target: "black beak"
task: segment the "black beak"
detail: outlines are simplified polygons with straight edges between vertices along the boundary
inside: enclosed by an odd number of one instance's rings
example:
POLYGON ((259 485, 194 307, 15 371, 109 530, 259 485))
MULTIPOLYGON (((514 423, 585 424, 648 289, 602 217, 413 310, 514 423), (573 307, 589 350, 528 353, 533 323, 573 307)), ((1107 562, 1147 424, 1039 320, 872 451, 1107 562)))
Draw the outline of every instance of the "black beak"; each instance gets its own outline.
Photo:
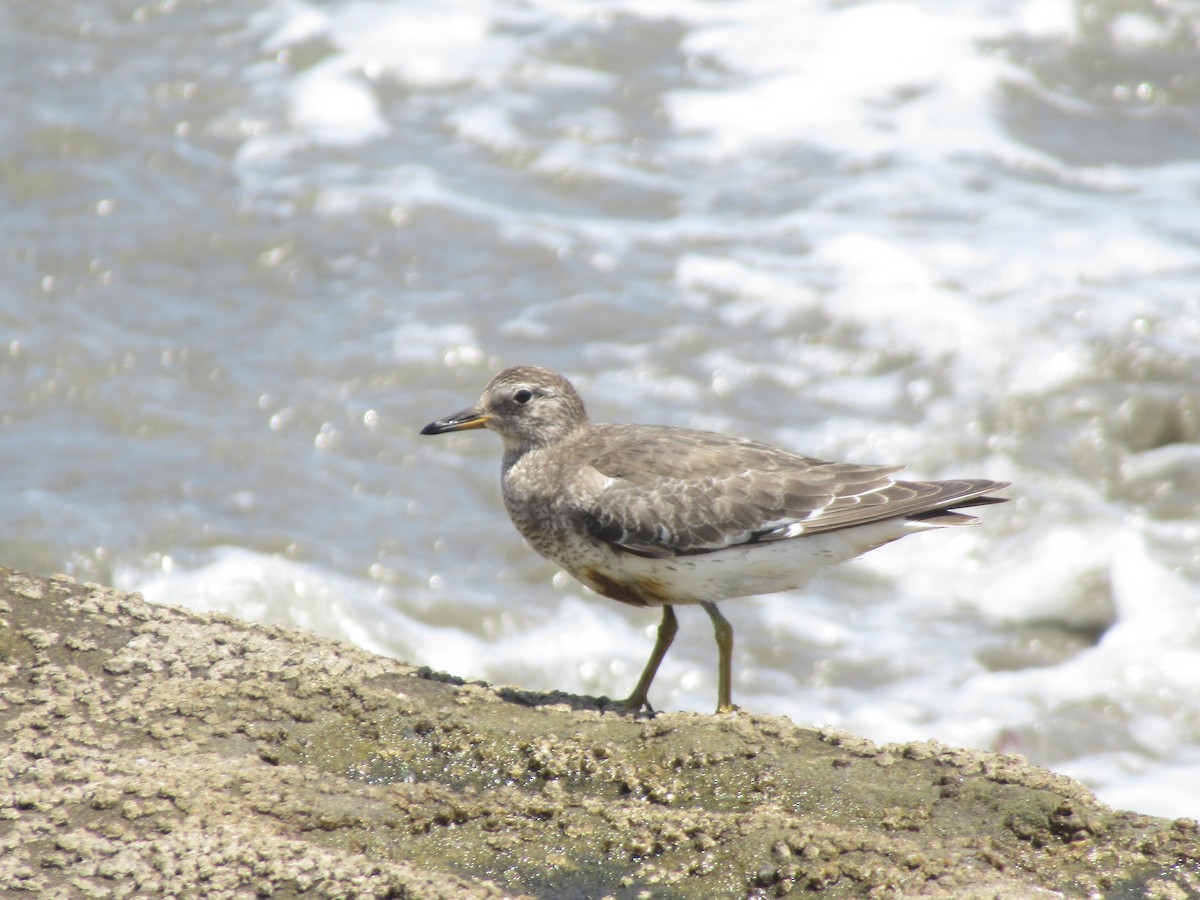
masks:
POLYGON ((456 431, 476 429, 485 427, 491 416, 480 412, 473 407, 455 413, 450 416, 430 423, 420 430, 422 435, 433 435, 456 431))

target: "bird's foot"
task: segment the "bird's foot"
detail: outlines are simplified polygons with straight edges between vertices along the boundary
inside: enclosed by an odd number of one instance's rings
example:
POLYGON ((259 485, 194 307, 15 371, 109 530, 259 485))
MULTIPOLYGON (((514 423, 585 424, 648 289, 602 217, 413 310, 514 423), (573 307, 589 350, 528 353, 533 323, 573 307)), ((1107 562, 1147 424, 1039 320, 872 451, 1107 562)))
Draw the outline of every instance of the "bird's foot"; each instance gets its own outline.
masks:
POLYGON ((658 715, 645 696, 632 695, 622 700, 615 700, 605 697, 600 698, 602 705, 615 711, 636 716, 644 710, 651 717, 658 715))

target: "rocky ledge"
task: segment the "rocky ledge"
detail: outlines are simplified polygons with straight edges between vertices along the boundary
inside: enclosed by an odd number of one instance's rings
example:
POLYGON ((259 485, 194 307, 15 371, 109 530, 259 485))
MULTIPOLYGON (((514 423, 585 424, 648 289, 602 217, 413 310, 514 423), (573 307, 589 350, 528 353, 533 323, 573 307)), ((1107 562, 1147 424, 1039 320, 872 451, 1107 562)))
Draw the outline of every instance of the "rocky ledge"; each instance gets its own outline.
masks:
POLYGON ((746 713, 634 717, 605 709, 603 701, 463 682, 312 635, 159 605, 97 585, 0 570, 0 893, 38 898, 115 896, 238 897, 570 898, 875 897, 1194 897, 1200 895, 1200 833, 1194 820, 1169 821, 1108 809, 1080 784, 1021 760, 927 742, 880 747, 842 732, 798 727, 789 720, 746 713))

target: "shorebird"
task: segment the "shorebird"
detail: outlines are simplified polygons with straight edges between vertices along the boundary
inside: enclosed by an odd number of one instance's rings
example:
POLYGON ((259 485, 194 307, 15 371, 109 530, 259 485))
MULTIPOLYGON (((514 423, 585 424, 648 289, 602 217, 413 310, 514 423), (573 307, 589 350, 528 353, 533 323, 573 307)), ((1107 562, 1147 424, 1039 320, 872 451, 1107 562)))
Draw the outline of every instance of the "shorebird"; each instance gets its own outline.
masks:
POLYGON ((618 705, 635 713, 650 708, 648 690, 678 630, 674 605, 699 604, 711 618, 719 654, 717 712, 732 710, 731 671, 733 629, 716 605, 725 599, 800 588, 822 570, 912 533, 943 527, 975 524, 979 520, 956 510, 1005 501, 989 495, 1009 484, 990 480, 900 481, 891 477, 902 468, 823 461, 752 440, 717 433, 670 426, 591 423, 575 387, 561 375, 537 366, 516 366, 495 375, 476 404, 423 427, 422 435, 485 428, 498 433, 504 445, 501 479, 503 499, 513 524, 536 551, 603 596, 639 607, 663 608, 654 648, 631 694, 618 705))

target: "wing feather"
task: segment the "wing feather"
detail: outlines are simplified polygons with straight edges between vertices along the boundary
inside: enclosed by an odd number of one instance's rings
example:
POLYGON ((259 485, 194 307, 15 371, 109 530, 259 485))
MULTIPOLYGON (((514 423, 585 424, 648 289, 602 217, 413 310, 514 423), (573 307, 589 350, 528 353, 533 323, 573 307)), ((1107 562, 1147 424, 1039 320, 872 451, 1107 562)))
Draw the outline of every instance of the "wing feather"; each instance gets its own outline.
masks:
POLYGON ((1005 485, 981 479, 932 482, 894 481, 892 475, 902 467, 834 463, 795 454, 764 444, 714 433, 658 426, 597 426, 589 432, 586 445, 577 448, 597 477, 581 480, 594 488, 571 500, 591 535, 628 552, 651 558, 700 553, 761 541, 781 540, 898 517, 910 517, 993 500, 982 496, 1005 485))

